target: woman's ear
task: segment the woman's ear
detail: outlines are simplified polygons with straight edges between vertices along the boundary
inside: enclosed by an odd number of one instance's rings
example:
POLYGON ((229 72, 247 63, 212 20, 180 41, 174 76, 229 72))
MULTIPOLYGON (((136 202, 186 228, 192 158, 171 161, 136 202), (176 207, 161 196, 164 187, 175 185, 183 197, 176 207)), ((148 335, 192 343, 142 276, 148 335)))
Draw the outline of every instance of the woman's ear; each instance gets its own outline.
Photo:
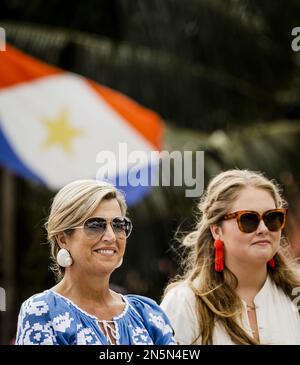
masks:
POLYGON ((213 224, 210 226, 210 230, 212 235, 214 239, 215 240, 217 240, 221 239, 221 227, 215 224, 213 224))
POLYGON ((67 246, 66 237, 66 236, 64 232, 61 232, 57 234, 56 237, 57 242, 60 248, 65 248, 67 246))

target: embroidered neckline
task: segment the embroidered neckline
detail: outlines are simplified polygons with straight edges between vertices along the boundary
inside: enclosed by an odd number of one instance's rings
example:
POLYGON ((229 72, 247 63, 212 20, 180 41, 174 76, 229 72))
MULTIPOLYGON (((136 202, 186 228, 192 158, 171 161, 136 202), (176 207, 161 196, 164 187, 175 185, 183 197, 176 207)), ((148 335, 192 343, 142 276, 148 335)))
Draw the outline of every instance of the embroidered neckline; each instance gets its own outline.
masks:
POLYGON ((129 306, 129 304, 127 298, 121 294, 119 294, 125 304, 125 306, 122 312, 118 315, 113 317, 112 320, 102 320, 91 314, 87 312, 74 303, 73 301, 62 295, 50 289, 48 289, 43 292, 51 292, 52 294, 61 298, 74 307, 80 312, 89 317, 97 321, 98 322, 113 322, 120 319, 125 316, 128 310, 129 306))

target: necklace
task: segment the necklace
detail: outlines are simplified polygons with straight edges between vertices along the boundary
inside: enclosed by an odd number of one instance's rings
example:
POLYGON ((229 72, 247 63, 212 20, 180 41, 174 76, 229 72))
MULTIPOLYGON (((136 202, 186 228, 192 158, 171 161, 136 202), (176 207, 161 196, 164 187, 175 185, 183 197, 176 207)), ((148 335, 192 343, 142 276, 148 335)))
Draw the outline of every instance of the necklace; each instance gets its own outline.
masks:
POLYGON ((254 305, 249 305, 247 302, 247 311, 249 311, 256 310, 256 306, 254 305))

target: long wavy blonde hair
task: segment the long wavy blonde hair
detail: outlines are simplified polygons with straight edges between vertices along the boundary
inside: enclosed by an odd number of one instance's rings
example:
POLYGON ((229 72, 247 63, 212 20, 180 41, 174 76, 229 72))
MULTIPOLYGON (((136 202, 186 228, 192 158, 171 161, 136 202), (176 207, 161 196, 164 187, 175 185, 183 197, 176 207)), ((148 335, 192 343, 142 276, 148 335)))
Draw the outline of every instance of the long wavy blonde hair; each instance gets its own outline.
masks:
MULTIPOLYGON (((269 180, 260 173, 244 170, 235 169, 221 173, 211 180, 205 193, 199 203, 200 218, 196 230, 188 234, 183 241, 184 246, 188 246, 190 249, 188 254, 183 260, 184 273, 167 286, 165 294, 172 288, 185 280, 193 291, 196 297, 196 306, 199 322, 199 336, 193 340, 195 344, 201 338, 202 344, 213 344, 213 333, 216 321, 223 325, 233 342, 237 344, 259 344, 256 340, 248 335, 238 323, 243 309, 242 302, 236 291, 238 279, 226 266, 221 273, 214 271, 214 240, 210 230, 212 224, 221 224, 221 219, 229 210, 231 205, 238 196, 240 191, 246 187, 253 187, 265 190, 271 194, 277 208, 285 207, 286 203, 282 197, 279 188, 275 182, 269 180), (197 285, 194 285, 196 279, 197 285)), ((292 299, 292 289, 300 286, 300 279, 290 253, 287 240, 282 236, 279 251, 275 254, 274 259, 276 264, 275 269, 269 270, 269 274, 274 283, 283 290, 286 295, 292 299)))

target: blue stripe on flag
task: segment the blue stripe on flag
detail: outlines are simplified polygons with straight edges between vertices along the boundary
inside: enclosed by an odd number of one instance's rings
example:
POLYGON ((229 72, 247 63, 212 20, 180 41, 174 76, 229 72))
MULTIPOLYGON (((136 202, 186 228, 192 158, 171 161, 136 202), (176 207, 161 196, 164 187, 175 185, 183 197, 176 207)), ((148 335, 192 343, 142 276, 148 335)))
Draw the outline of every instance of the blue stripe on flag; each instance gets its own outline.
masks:
POLYGON ((45 186, 45 182, 37 175, 28 168, 21 160, 16 154, 9 143, 0 127, 0 163, 8 169, 21 176, 35 181, 41 183, 45 186))
POLYGON ((152 188, 150 184, 150 180, 151 172, 154 168, 158 173, 158 166, 148 165, 143 169, 144 173, 140 172, 143 176, 148 176, 148 186, 142 186, 140 185, 136 186, 132 186, 128 184, 125 186, 120 185, 120 180, 124 182, 124 176, 126 176, 125 181, 129 182, 128 175, 133 172, 128 172, 119 176, 116 177, 116 181, 117 182, 113 183, 116 187, 118 189, 124 192, 127 205, 129 206, 133 206, 134 205, 140 201, 151 192, 152 188))
POLYGON ((133 206, 134 205, 140 201, 146 196, 149 194, 152 188, 151 186, 140 186, 136 187, 126 186, 127 187, 115 185, 120 190, 124 192, 127 205, 129 206, 133 206))

